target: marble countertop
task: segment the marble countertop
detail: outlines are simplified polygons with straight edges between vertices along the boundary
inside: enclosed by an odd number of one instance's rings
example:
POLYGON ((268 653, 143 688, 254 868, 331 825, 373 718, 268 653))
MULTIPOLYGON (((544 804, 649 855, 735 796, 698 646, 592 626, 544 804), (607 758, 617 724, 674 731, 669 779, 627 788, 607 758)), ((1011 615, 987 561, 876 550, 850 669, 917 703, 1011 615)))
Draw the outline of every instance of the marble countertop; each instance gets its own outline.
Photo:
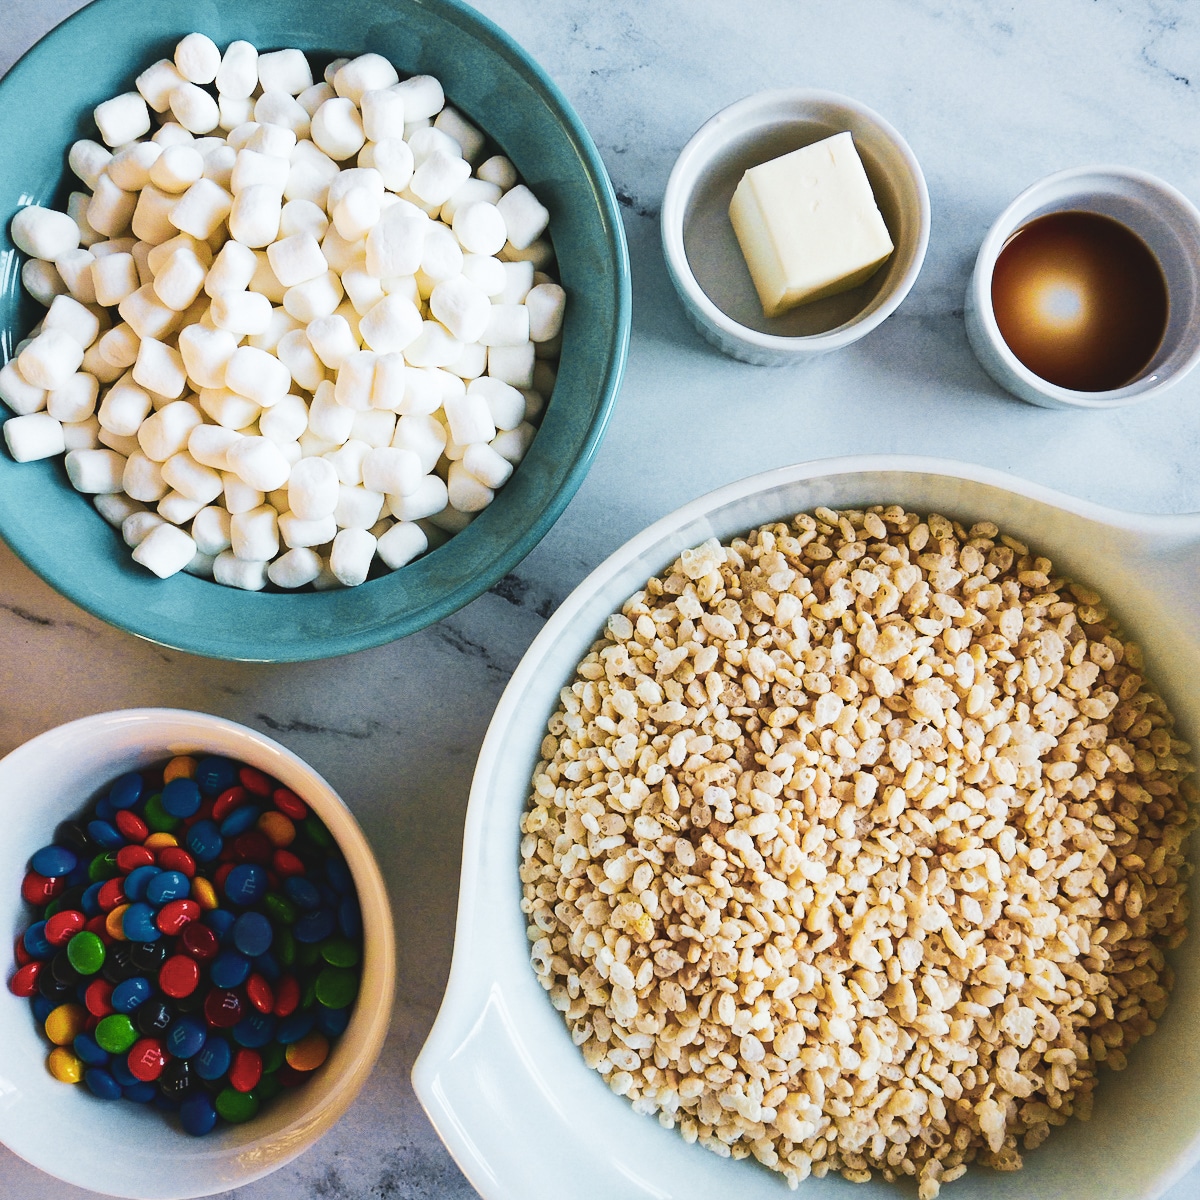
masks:
MULTIPOLYGON (((351 1110, 316 1146, 276 1174, 237 1191, 238 1199, 460 1200, 474 1195, 434 1133, 411 1090, 408 1072, 437 1011, 451 958, 463 818, 475 756, 507 678, 549 614, 594 565, 646 524, 702 492, 759 470, 799 460, 863 452, 934 454, 986 464, 1100 503, 1153 512, 1200 511, 1200 372, 1155 403, 1096 414, 1043 411, 1002 394, 977 366, 965 338, 961 302, 976 248, 990 222, 1016 193, 1053 169, 1110 161, 1147 169, 1200 201, 1200 7, 1182 0, 1019 0, 997 5, 958 0, 682 0, 532 3, 528 0, 481 0, 479 7, 538 58, 576 108, 598 144, 621 201, 633 268, 634 322, 627 374, 606 441, 588 478, 556 526, 511 576, 456 615, 401 642, 328 662, 268 666, 213 662, 151 646, 101 623, 54 593, 0 544, 0 755, 49 727, 89 713, 126 706, 171 705, 215 712, 270 734, 310 761, 349 802, 377 851, 394 903, 399 944, 398 988, 392 1031, 378 1069, 351 1110), (925 170, 934 212, 924 271, 900 310, 862 342, 799 370, 756 368, 722 358, 691 329, 676 301, 659 250, 658 209, 672 162, 685 141, 715 110, 757 89, 791 84, 845 92, 879 111, 906 136, 925 170)), ((0 0, 0 71, 77 5, 76 0, 0 0)), ((90 1194, 52 1180, 0 1148, 0 1195, 9 1200, 73 1200, 90 1194)), ((1200 1168, 1170 1191, 1167 1200, 1200 1198, 1200 1168)))

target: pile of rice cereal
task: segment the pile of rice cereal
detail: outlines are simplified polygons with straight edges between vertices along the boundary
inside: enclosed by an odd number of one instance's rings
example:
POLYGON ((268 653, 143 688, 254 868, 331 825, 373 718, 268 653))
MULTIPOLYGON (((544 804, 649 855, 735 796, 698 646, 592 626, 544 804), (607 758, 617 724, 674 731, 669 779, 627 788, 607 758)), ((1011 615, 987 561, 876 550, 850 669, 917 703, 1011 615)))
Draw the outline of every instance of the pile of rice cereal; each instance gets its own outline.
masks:
POLYGON ((550 719, 523 824, 521 875, 534 968, 587 1062, 636 1107, 724 1156, 755 1157, 796 1184, 834 1168, 853 1181, 915 1177, 925 1200, 976 1162, 1009 1171, 1071 1115, 1089 1116, 1099 1063, 1122 1069, 1129 1047, 1156 1028, 1173 980, 1163 955, 1186 936, 1184 843, 1194 823, 1189 747, 1173 735, 1173 719, 1097 594, 1055 576, 1050 562, 985 521, 970 527, 893 507, 798 516, 721 545, 714 539, 684 554, 613 615, 550 719))

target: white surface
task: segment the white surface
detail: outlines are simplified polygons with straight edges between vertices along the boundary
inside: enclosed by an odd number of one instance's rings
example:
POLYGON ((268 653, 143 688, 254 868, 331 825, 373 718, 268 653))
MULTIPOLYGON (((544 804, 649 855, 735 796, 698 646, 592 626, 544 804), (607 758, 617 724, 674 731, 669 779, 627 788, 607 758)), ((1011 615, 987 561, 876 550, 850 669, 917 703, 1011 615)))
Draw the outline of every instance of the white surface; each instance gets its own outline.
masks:
MULTIPOLYGON (((210 662, 158 649, 110 629, 58 597, 0 546, 0 751, 73 717, 126 705, 166 703, 228 715, 281 740, 321 772, 354 810, 380 858, 397 916, 399 966, 395 1017, 382 1062, 345 1118, 313 1148, 275 1174, 237 1191, 238 1200, 463 1200, 475 1195, 438 1141, 412 1094, 407 1074, 437 1010, 449 969, 464 811, 474 762, 493 708, 518 660, 556 605, 609 553, 648 523, 711 488, 782 463, 847 453, 936 453, 992 466, 1087 499, 1135 511, 1200 512, 1200 375, 1194 374, 1160 400, 1103 413, 1049 412, 1010 398, 983 373, 966 342, 960 307, 978 245, 995 217, 1027 184, 1060 168, 1113 161, 1149 170, 1200 199, 1200 6, 1180 0, 1020 0, 997 6, 962 0, 685 0, 531 3, 526 0, 480 0, 480 5, 545 66, 591 130, 622 199, 633 264, 634 326, 629 368, 610 429, 593 470, 557 525, 509 579, 458 614, 402 642, 331 662, 262 667, 210 662), (917 284, 899 310, 863 341, 797 370, 756 368, 726 359, 692 331, 670 286, 659 246, 658 209, 672 162, 695 130, 717 110, 756 90, 790 86, 820 87, 854 96, 884 115, 911 144, 930 185, 933 219, 929 251, 917 284)), ((74 0, 0 0, 0 67, 75 6, 74 0)), ((82 1200, 85 1195, 0 1152, 0 1195, 6 1200, 82 1200)), ((1170 1200, 1200 1199, 1200 1171, 1169 1191, 1170 1200)))
MULTIPOLYGON (((419 1094, 467 1175, 487 1200, 603 1200, 607 1197, 773 1200, 782 1182, 765 1171, 699 1151, 613 1095, 585 1062, 528 964, 529 945, 517 871, 519 827, 548 718, 608 616, 687 548, 815 508, 897 503, 919 512, 937 511, 969 525, 986 519, 1045 553, 1065 575, 1103 591, 1118 619, 1144 644, 1148 676, 1158 682, 1186 740, 1200 741, 1200 696, 1193 685, 1200 667, 1200 603, 1190 585, 1200 564, 1200 518, 1133 516, 1098 508, 988 470, 930 459, 877 456, 782 469, 725 488, 683 507, 622 547, 570 595, 536 640, 505 691, 481 751, 468 811, 455 956, 445 1004, 413 1073, 419 1094)), ((1042 1150, 1025 1155, 1025 1170, 1011 1175, 975 1168, 945 1193, 960 1200, 1155 1200, 1200 1154, 1200 960, 1185 952, 1174 959, 1178 973, 1172 1004, 1155 1035, 1137 1046, 1123 1075, 1102 1071, 1093 1119, 1055 1130, 1042 1150)), ((804 1195, 820 1200, 847 1195, 847 1182, 833 1177, 803 1183, 804 1195)), ((852 1192, 868 1200, 893 1198, 899 1190, 878 1177, 852 1192)))
MULTIPOLYGON (((261 769, 297 793, 325 823, 342 850, 353 876, 363 917, 364 966, 356 1008, 348 1028, 334 1045, 327 1064, 302 1086, 284 1093, 254 1121, 195 1139, 164 1120, 163 1115, 145 1106, 97 1103, 84 1087, 63 1087, 43 1067, 48 1045, 30 1017, 28 1002, 4 990, 0 996, 0 1139, 13 1150, 61 1178, 117 1195, 157 1200, 205 1195, 258 1178, 300 1154, 339 1118, 370 1074, 383 1042, 394 991, 395 961, 391 914, 381 874, 353 817, 325 781, 290 751, 251 729, 208 715, 158 707, 101 713, 48 731, 0 759, 0 814, 6 834, 0 841, 0 878, 19 879, 29 856, 51 841, 57 823, 78 815, 98 791, 118 776, 180 754, 218 753, 261 769)), ((23 932, 29 916, 17 890, 0 891, 0 925, 6 945, 23 932)))

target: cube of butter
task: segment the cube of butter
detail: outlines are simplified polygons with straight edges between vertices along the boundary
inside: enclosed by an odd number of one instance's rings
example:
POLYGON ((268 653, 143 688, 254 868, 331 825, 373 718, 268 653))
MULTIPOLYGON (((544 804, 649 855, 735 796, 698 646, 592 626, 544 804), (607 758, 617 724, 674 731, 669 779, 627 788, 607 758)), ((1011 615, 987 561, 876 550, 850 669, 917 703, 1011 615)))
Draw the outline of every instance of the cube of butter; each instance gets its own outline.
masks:
POLYGON ((867 280, 894 250, 892 242, 849 131, 843 132, 745 171, 730 204, 729 215, 766 315, 772 318, 800 304, 845 291, 867 280))

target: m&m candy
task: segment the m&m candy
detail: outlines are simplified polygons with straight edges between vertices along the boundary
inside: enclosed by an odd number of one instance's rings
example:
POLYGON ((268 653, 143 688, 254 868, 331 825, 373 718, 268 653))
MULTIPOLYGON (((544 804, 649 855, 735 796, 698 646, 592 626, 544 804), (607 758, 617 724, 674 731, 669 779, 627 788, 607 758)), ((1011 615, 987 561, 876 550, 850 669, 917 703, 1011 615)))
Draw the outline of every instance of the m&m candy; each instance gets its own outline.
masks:
POLYGON ((324 1063, 335 1040, 347 1028, 359 986, 362 956, 361 919, 352 877, 328 830, 297 795, 257 769, 221 756, 180 756, 157 766, 125 774, 110 783, 86 812, 57 826, 54 840, 31 856, 20 890, 34 912, 16 942, 9 991, 28 1000, 48 1042, 47 1070, 57 1081, 81 1085, 99 1099, 151 1104, 194 1137, 249 1120, 281 1090, 296 1086, 324 1063))

